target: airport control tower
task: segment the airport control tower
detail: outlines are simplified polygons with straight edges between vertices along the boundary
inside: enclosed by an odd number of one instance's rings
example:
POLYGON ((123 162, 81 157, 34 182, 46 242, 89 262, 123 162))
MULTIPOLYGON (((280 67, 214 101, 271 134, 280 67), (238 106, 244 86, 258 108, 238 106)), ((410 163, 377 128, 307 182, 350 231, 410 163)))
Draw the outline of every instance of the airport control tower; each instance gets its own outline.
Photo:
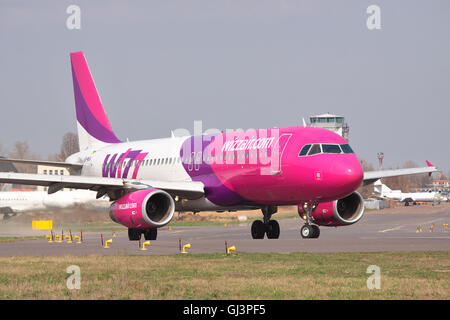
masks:
POLYGON ((342 136, 345 140, 349 141, 349 129, 348 125, 344 121, 344 117, 327 113, 319 115, 310 116, 310 126, 322 128, 330 130, 342 136))

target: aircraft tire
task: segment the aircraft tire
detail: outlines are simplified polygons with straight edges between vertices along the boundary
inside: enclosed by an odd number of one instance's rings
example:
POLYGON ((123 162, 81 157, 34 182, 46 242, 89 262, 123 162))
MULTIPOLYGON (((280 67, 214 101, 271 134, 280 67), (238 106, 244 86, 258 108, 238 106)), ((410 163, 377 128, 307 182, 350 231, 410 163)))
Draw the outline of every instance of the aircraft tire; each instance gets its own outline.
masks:
POLYGON ((307 239, 314 238, 316 233, 314 227, 316 226, 306 224, 304 225, 303 225, 300 231, 302 238, 307 239))
POLYGON ((154 229, 145 229, 143 233, 144 233, 145 240, 156 240, 157 238, 157 230, 156 228, 154 229))
POLYGON ((128 228, 128 236, 130 241, 137 241, 141 238, 140 237, 142 231, 138 229, 132 228, 128 228))
POLYGON ((312 225, 313 230, 313 234, 312 238, 318 238, 320 235, 320 228, 316 225, 312 225))
POLYGON ((260 220, 256 220, 252 223, 251 230, 251 234, 253 239, 263 239, 266 232, 264 223, 260 220))
POLYGON ((270 239, 278 239, 280 234, 280 230, 279 223, 275 220, 270 220, 267 226, 266 225, 266 230, 267 238, 270 239))

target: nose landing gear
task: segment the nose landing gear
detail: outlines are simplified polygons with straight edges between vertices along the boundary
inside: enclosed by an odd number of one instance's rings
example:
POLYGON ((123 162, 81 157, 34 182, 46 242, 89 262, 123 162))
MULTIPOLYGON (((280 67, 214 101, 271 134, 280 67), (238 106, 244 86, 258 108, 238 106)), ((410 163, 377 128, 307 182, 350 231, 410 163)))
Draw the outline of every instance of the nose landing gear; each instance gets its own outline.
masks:
POLYGON ((280 228, 278 222, 275 220, 270 220, 272 214, 277 212, 277 206, 266 206, 261 209, 264 216, 263 221, 257 220, 252 223, 251 229, 252 239, 263 239, 266 234, 268 239, 278 239, 280 234, 280 228))
POLYGON ((305 202, 302 206, 303 211, 298 211, 299 216, 305 220, 306 220, 306 222, 304 226, 303 225, 300 231, 302 238, 318 238, 320 234, 320 229, 317 225, 313 224, 314 219, 313 218, 311 214, 316 208, 316 204, 313 204, 305 202))

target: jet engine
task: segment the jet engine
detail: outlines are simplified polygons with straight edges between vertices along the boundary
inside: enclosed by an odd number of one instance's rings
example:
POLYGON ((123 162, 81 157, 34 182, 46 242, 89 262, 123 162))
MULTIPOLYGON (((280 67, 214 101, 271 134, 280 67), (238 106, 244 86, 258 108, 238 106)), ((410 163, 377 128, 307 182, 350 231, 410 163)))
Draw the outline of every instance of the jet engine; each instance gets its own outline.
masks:
MULTIPOLYGON (((356 191, 344 198, 330 202, 320 203, 311 214, 314 219, 314 223, 321 226, 342 226, 354 224, 362 218, 364 211, 364 201, 361 195, 356 191)), ((303 217, 305 213, 299 204, 298 209, 299 214, 303 217)))
POLYGON ((112 220, 129 228, 144 229, 159 228, 169 223, 173 217, 175 209, 175 204, 173 198, 165 191, 157 189, 145 189, 132 192, 127 194, 111 204, 110 211, 110 216, 112 220))

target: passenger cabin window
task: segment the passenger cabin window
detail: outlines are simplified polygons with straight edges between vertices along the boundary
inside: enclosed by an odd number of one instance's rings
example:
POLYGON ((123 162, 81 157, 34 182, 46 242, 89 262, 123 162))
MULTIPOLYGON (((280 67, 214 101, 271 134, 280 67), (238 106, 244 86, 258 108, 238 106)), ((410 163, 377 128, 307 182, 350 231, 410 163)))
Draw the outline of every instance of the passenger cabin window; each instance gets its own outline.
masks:
POLYGON ((340 146, 343 152, 347 154, 351 153, 355 153, 354 152, 350 146, 348 145, 350 144, 344 144, 340 145, 340 146))
POLYGON ((321 153, 321 149, 320 144, 313 144, 308 154, 309 155, 313 155, 321 153))
POLYGON ((308 152, 311 146, 311 144, 308 144, 304 146, 301 150, 299 154, 299 156, 305 156, 308 152))
POLYGON ((341 153, 341 147, 340 149, 339 145, 329 144, 322 144, 322 149, 324 153, 334 153, 338 154, 341 153))

